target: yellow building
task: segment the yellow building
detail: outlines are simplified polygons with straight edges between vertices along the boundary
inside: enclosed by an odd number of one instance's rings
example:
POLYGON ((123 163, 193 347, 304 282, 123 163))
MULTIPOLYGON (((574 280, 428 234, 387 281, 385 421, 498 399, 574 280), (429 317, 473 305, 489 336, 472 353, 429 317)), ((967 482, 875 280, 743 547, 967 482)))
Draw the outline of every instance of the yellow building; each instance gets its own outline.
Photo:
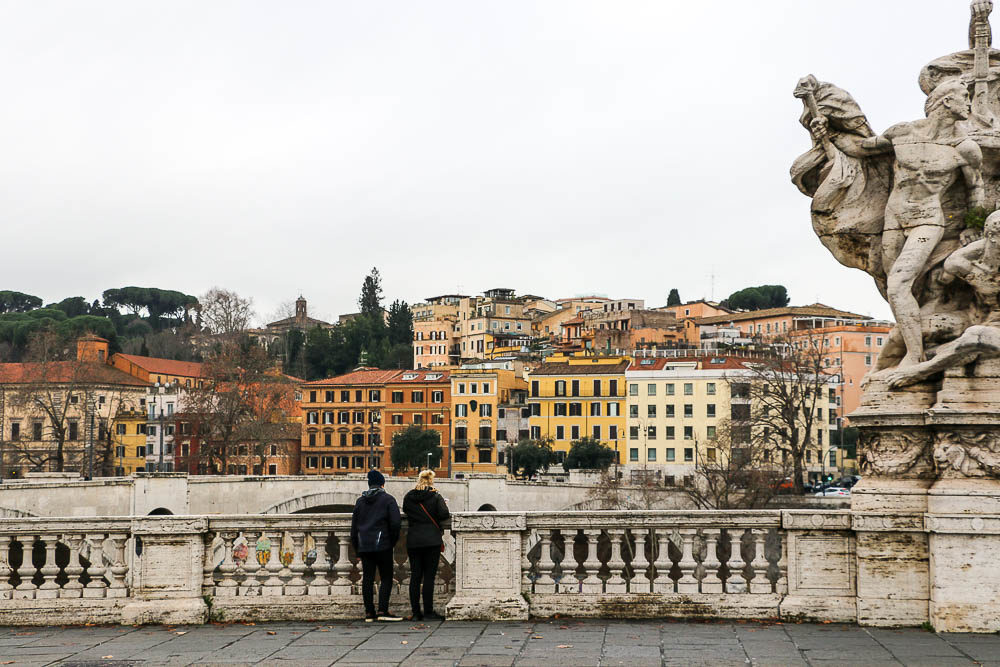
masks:
MULTIPOLYGON (((744 364, 744 360, 731 357, 702 357, 693 359, 637 358, 626 372, 628 412, 624 464, 633 477, 652 474, 652 478, 665 478, 679 484, 694 473, 696 466, 715 460, 717 429, 727 420, 737 421, 751 418, 750 384, 756 377, 744 364)), ((837 425, 836 382, 831 381, 828 395, 817 403, 813 438, 814 448, 806 452, 805 466, 810 479, 818 479, 823 473, 850 472, 853 461, 845 461, 843 451, 832 447, 837 425)))
POLYGON ((530 435, 531 439, 551 439, 561 462, 573 443, 587 436, 619 451, 624 444, 625 372, 629 364, 628 357, 576 357, 557 355, 530 372, 527 379, 529 385, 530 435))
POLYGON ((117 412, 112 421, 111 435, 114 459, 113 464, 116 476, 124 476, 139 472, 144 472, 146 468, 146 424, 148 417, 146 411, 123 405, 117 412))
POLYGON ((466 365, 451 372, 451 397, 453 406, 452 435, 452 472, 498 472, 497 433, 501 406, 512 403, 512 392, 526 390, 526 382, 517 375, 512 361, 497 361, 466 365))

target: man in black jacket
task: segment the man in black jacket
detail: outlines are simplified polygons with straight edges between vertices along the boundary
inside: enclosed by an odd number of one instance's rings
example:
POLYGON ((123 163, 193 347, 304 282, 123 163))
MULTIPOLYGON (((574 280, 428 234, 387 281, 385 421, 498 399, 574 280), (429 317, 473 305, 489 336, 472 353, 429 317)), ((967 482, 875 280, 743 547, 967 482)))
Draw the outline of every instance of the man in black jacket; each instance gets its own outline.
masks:
POLYGON ((384 491, 385 477, 378 471, 373 469, 368 472, 368 489, 356 502, 352 517, 351 532, 351 541, 362 562, 362 593, 367 623, 374 620, 387 621, 401 621, 401 617, 389 615, 389 601, 393 580, 393 549, 400 535, 401 519, 398 505, 393 496, 384 491), (378 613, 374 605, 374 580, 376 568, 380 578, 378 613))

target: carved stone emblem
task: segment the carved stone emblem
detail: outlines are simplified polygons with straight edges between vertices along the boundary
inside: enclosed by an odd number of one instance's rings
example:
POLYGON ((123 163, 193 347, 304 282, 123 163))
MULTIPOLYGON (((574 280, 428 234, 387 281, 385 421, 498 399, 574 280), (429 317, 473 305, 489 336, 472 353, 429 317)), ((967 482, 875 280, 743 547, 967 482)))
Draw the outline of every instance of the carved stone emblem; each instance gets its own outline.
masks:
POLYGON ((905 429, 879 429, 865 428, 860 431, 859 445, 860 467, 864 475, 906 477, 916 478, 933 476, 930 456, 932 444, 931 434, 921 428, 905 429))
POLYGON ((979 431, 954 429, 938 432, 935 438, 933 456, 940 475, 944 477, 1000 477, 1000 434, 994 429, 979 431))

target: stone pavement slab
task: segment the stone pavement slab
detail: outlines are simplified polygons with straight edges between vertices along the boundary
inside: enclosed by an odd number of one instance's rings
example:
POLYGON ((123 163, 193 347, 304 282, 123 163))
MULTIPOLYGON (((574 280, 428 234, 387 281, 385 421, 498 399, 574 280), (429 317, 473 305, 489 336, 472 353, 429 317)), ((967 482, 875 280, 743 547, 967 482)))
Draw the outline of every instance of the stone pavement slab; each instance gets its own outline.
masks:
POLYGON ((637 621, 560 619, 524 622, 332 623, 234 623, 188 627, 0 628, 0 663, 23 665, 254 665, 366 665, 509 667, 568 667, 572 665, 608 665, 636 667, 647 665, 765 665, 769 666, 876 665, 949 665, 1000 664, 1000 635, 935 634, 918 629, 879 629, 837 624, 637 621))

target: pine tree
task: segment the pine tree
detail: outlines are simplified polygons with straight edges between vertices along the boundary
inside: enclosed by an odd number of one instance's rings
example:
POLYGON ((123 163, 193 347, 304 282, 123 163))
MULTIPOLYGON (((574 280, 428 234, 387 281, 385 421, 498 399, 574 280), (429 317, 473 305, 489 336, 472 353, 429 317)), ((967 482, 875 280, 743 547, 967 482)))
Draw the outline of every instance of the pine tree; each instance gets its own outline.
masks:
POLYGON ((682 304, 681 298, 680 298, 678 290, 676 288, 672 288, 669 293, 667 300, 667 306, 677 306, 682 304))
POLYGON ((383 294, 380 274, 377 268, 373 267, 369 275, 365 278, 358 304, 362 315, 378 315, 381 319, 382 313, 382 304, 383 294))

